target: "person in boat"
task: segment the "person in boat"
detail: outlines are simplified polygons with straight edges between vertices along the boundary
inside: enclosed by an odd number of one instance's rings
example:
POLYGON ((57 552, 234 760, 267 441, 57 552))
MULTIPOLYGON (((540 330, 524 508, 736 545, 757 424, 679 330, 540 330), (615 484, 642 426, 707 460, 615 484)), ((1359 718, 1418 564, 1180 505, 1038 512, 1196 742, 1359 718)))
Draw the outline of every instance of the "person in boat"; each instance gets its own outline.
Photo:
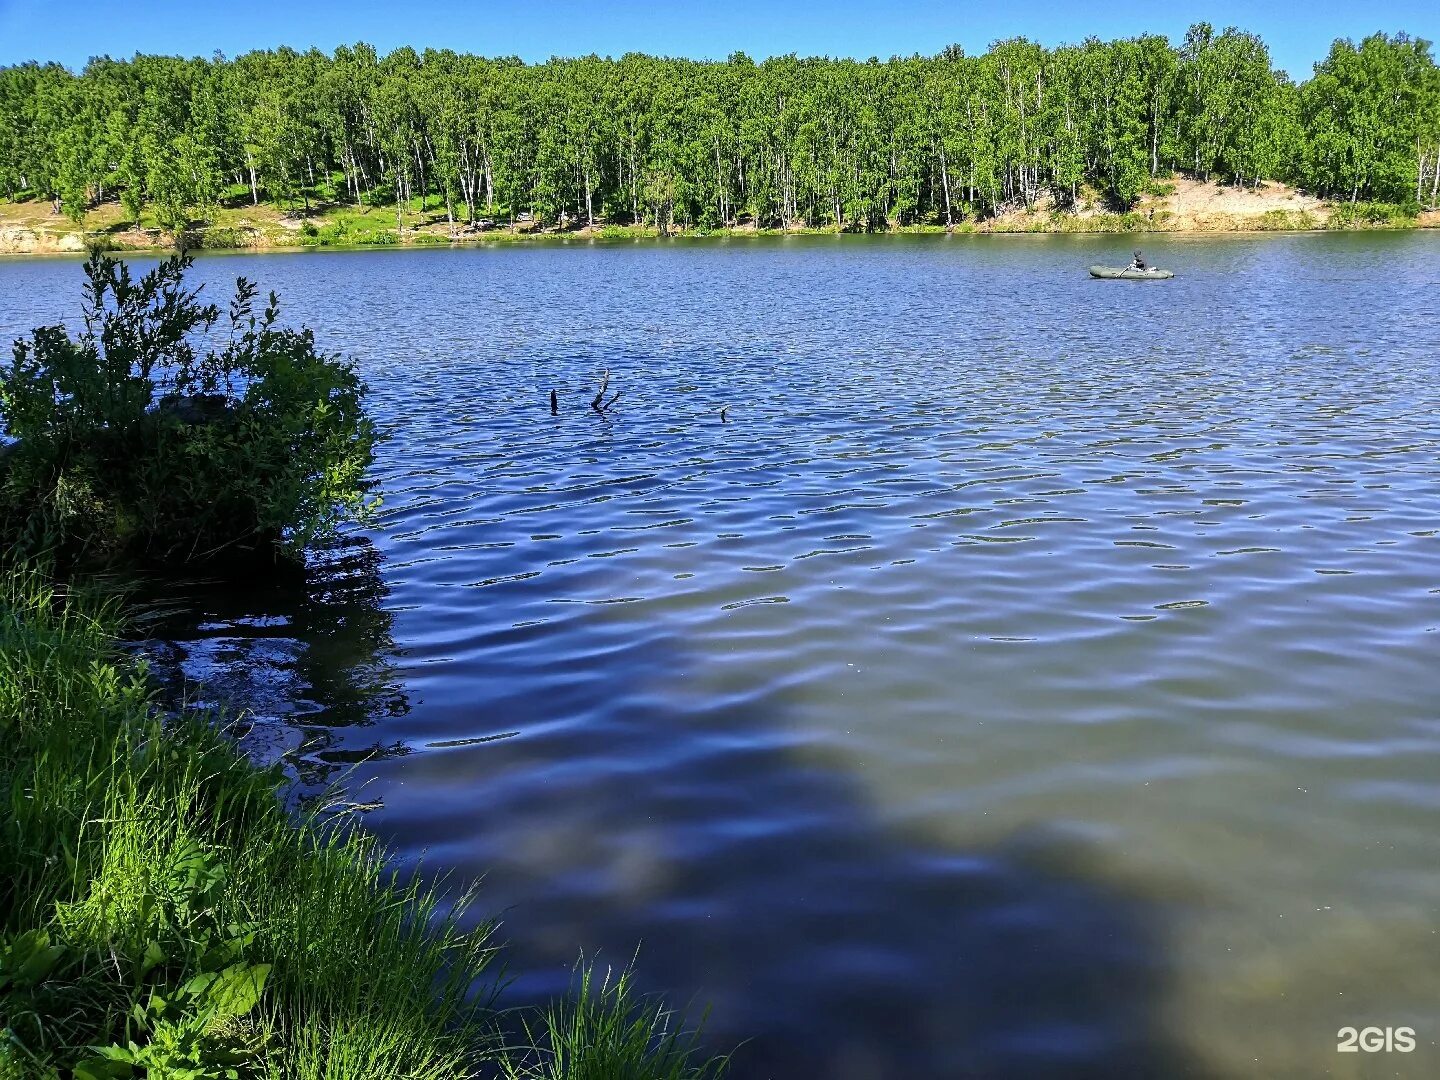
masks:
POLYGON ((1148 268, 1141 251, 1137 249, 1134 253, 1132 261, 1129 268, 1136 270, 1147 270, 1148 268))

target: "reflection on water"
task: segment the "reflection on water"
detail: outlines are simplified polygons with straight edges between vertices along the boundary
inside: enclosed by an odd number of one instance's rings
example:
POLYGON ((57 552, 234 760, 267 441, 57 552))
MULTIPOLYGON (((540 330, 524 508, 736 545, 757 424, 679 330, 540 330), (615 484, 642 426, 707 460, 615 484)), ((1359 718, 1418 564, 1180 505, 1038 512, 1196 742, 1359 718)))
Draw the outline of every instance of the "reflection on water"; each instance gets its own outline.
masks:
MULTIPOLYGON (((218 283, 242 271, 281 291, 290 315, 360 362, 389 440, 376 462, 387 505, 378 526, 326 556, 302 585, 233 590, 167 585, 145 632, 176 668, 254 709, 267 739, 315 783, 349 762, 382 807, 367 819, 411 862, 484 879, 490 909, 504 912, 518 1004, 560 991, 580 947, 623 963, 639 941, 644 985, 711 1003, 716 1045, 753 1037, 737 1057, 737 1077, 1433 1075, 1440 1071, 1440 713, 1440 383, 1435 352, 1440 236, 1156 237, 1146 252, 1182 275, 1166 283, 1093 282, 1083 268, 1125 255, 1107 238, 917 238, 553 247, 206 259, 200 269, 218 283), (1380 1059, 1334 1052, 1338 1027, 1413 1025, 1417 1052, 1380 1059), (604 418, 588 407, 605 368, 623 398, 604 418)), ((75 288, 73 263, 0 263, 0 331, 56 317, 75 288)))
POLYGON ((144 579, 131 585, 132 635, 169 697, 194 709, 225 708, 240 718, 236 728, 246 749, 260 760, 286 760, 303 786, 314 787, 333 782, 339 772, 359 762, 408 753, 405 745, 377 737, 376 727, 405 714, 410 706, 396 667, 398 652, 392 636, 393 614, 384 606, 388 591, 380 572, 382 556, 368 539, 355 535, 313 555, 305 569, 275 581, 253 582, 204 577, 144 579))
MULTIPOLYGON (((1194 1059, 1166 1027, 1164 1012, 1174 968, 1162 904, 1115 885, 1091 834, 1067 824, 1039 824, 978 846, 938 843, 921 829, 884 820, 845 762, 808 761, 799 716, 804 694, 713 696, 677 714, 659 693, 647 702, 619 686, 624 720, 607 724, 602 749, 578 722, 537 741, 522 737, 495 746, 481 775, 458 753, 419 754, 387 795, 392 834, 407 851, 426 850, 425 860, 503 884, 489 892, 517 905, 504 914, 513 1000, 538 1002, 564 991, 577 942, 604 943, 611 963, 626 960, 628 942, 640 941, 640 969, 651 986, 669 988, 682 1004, 688 990, 713 1007, 711 1041, 728 1049, 743 1040, 738 1075, 873 1080, 900 1076, 971 1077, 1050 1075, 1106 1077, 1184 1075, 1194 1059)), ((658 639, 606 651, 606 665, 620 674, 658 667, 693 672, 702 660, 658 639)))

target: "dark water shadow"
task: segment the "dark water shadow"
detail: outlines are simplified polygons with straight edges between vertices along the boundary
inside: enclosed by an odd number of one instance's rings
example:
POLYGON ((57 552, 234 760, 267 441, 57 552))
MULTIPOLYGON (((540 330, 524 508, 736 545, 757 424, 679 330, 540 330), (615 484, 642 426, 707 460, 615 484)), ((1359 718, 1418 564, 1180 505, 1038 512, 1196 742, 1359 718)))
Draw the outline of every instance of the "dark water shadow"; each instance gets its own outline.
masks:
POLYGON ((384 721, 406 714, 411 707, 395 666, 399 655, 392 634, 393 616, 385 607, 389 591, 381 574, 382 555, 367 538, 347 537, 312 555, 302 572, 224 578, 151 576, 127 583, 130 644, 147 659, 169 705, 197 709, 221 708, 238 720, 233 729, 247 752, 260 761, 284 760, 303 788, 322 788, 356 763, 408 752, 403 745, 383 737, 384 721))
MULTIPOLYGON (((808 742, 786 692, 736 695, 683 713, 663 694, 663 672, 700 670, 704 661, 679 642, 656 638, 604 650, 609 700, 549 698, 472 663, 477 712, 517 735, 499 741, 437 740, 413 755, 397 734, 409 709, 378 550, 357 537, 324 552, 296 580, 258 584, 202 579, 141 583, 133 592, 135 638, 177 701, 248 709, 244 743, 258 758, 284 758, 303 789, 366 780, 380 810, 366 819, 407 866, 458 884, 485 879, 478 915, 499 915, 510 983, 501 1006, 541 1006, 565 992, 579 952, 622 967, 639 946, 637 981, 676 1005, 711 1006, 705 1045, 734 1055, 735 1080, 1208 1076, 1207 1065, 1175 1037, 1164 1016, 1173 976, 1166 921, 1177 897, 1119 881, 1098 846, 1065 823, 1040 821, 999 841, 965 846, 884 817, 858 766, 808 742)), ((613 641, 602 619, 593 632, 613 641)))
MULTIPOLYGON (((368 821, 412 866, 444 872, 456 881, 484 879, 481 908, 501 917, 507 969, 515 979, 500 1004, 538 1007, 564 992, 579 951, 622 968, 639 944, 638 982, 676 1004, 711 1005, 705 1044, 718 1052, 740 1045, 731 1074, 739 1080, 821 1077, 842 1080, 948 1077, 1201 1077, 1213 1074, 1167 1027, 1165 1009, 1174 974, 1164 913, 1176 894, 1141 895, 1109 871, 1098 847, 1063 823, 1045 822, 975 848, 952 845, 912 827, 884 821, 854 767, 807 750, 780 700, 725 705, 682 716, 636 697, 614 703, 608 723, 540 733, 547 725, 509 716, 518 737, 484 745, 428 752, 377 767, 387 807, 368 821)), ((641 672, 685 667, 682 649, 657 650, 653 642, 605 660, 620 686, 641 672)))

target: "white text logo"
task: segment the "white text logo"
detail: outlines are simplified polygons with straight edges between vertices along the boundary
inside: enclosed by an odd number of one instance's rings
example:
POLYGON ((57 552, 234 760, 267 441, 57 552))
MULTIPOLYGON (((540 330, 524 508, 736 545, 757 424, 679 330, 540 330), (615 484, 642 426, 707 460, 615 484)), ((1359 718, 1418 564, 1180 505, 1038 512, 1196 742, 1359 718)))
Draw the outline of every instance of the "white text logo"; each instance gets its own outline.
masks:
POLYGON ((1415 1029, 1408 1027, 1366 1027, 1360 1030, 1353 1027, 1343 1027, 1337 1032, 1338 1052, 1394 1052, 1408 1053, 1415 1049, 1415 1029))

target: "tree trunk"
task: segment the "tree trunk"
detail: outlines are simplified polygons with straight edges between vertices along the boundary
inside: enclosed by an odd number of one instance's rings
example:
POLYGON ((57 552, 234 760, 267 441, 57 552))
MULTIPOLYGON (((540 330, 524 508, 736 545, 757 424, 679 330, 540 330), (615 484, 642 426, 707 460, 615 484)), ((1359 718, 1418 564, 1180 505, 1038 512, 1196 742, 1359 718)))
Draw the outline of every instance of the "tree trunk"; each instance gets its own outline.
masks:
POLYGON ((641 220, 638 210, 638 192, 639 184, 635 153, 635 144, 632 138, 630 159, 631 171, 632 221, 633 224, 639 224, 641 220))
POLYGON ((718 207, 720 214, 720 222, 723 228, 728 222, 723 171, 720 145, 718 136, 714 139, 717 180, 718 207))
POLYGON ((941 172, 943 187, 947 231, 953 227, 952 204, 947 162, 942 139, 938 145, 940 154, 941 172))

